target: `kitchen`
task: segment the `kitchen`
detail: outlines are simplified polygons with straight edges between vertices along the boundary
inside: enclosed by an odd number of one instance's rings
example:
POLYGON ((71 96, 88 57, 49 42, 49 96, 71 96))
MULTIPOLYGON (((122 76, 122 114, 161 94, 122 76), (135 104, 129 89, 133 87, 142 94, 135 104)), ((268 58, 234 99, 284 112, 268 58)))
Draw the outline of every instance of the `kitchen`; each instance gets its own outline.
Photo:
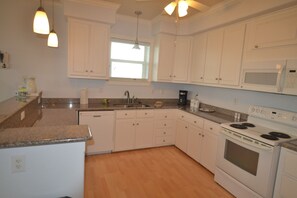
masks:
MULTIPOLYGON (((33 17, 39 2, 35 1, 22 2, 24 1, 2 1, 0 18, 1 24, 1 51, 7 51, 10 55, 9 69, 0 69, 1 83, 0 82, 1 91, 0 101, 3 101, 15 95, 15 92, 23 80, 23 76, 35 76, 38 87, 43 93, 43 98, 79 98, 81 89, 88 88, 89 98, 124 98, 124 93, 128 88, 131 96, 147 99, 151 98, 166 99, 176 99, 179 90, 188 90, 189 94, 188 98, 192 98, 197 93, 201 102, 243 113, 248 113, 249 105, 254 105, 265 106, 290 111, 297 112, 297 101, 294 95, 245 90, 231 86, 232 88, 219 85, 207 84, 208 86, 197 83, 197 84, 169 82, 153 82, 146 84, 140 84, 127 82, 123 83, 102 80, 69 78, 67 70, 68 60, 68 53, 67 18, 64 13, 63 2, 57 2, 55 9, 55 28, 59 37, 59 48, 47 48, 46 43, 47 38, 44 36, 37 35, 32 32, 32 23, 33 17)), ((228 3, 218 6, 210 12, 210 16, 195 16, 193 21, 187 20, 181 21, 182 28, 179 29, 181 35, 194 34, 220 26, 223 24, 229 24, 246 20, 251 17, 255 17, 262 14, 287 7, 292 7, 297 1, 279 1, 276 0, 268 2, 248 1, 228 1, 228 3), (225 10, 219 10, 228 5, 229 7, 225 10), (207 21, 203 17, 209 17, 207 21)), ((151 25, 150 20, 145 20, 140 17, 139 36, 139 41, 153 43, 153 36, 159 27, 161 32, 172 34, 176 31, 175 26, 165 20, 162 24, 156 21, 157 27, 151 25)), ((115 24, 111 28, 111 36, 134 41, 135 37, 135 32, 136 18, 117 15, 115 24)), ((249 54, 249 58, 257 58, 269 60, 288 59, 296 59, 296 49, 296 45, 291 45, 295 48, 282 50, 278 53, 271 49, 270 54, 259 55, 249 54)), ((51 19, 51 1, 43 1, 44 5, 51 19)))

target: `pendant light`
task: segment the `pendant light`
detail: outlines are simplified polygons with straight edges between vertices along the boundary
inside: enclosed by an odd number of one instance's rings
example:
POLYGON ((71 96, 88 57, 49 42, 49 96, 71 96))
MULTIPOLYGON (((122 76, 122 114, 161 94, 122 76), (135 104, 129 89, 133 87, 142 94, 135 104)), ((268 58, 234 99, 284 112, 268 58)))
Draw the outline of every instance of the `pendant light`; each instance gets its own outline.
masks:
POLYGON ((55 31, 54 30, 54 0, 52 0, 52 28, 48 37, 47 45, 50 47, 58 47, 58 37, 55 31))
POLYGON ((138 33, 139 19, 139 15, 143 14, 142 13, 141 11, 135 11, 135 13, 137 16, 137 23, 136 34, 136 38, 135 43, 133 47, 133 49, 140 49, 138 39, 138 33))
POLYGON ((42 6, 42 0, 40 0, 40 6, 37 10, 34 17, 33 26, 33 32, 40 34, 49 34, 49 23, 47 15, 43 7, 42 6))

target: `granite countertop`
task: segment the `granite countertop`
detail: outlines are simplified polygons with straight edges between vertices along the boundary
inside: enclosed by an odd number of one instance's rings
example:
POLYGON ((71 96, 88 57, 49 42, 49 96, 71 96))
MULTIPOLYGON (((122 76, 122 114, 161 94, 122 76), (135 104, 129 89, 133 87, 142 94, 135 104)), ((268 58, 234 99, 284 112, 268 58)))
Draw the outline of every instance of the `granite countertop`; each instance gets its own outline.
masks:
POLYGON ((297 139, 293 140, 292 140, 288 142, 282 143, 281 146, 286 148, 297 152, 297 139))
POLYGON ((16 98, 18 97, 13 97, 2 102, 0 102, 0 123, 4 122, 4 121, 15 113, 19 110, 27 105, 37 98, 39 96, 29 96, 31 97, 26 97, 28 98, 24 101, 21 101, 16 98))
POLYGON ((42 145, 62 143, 67 143, 85 141, 92 138, 92 135, 87 125, 68 125, 64 126, 57 126, 35 127, 13 128, 8 129, 4 129, 0 131, 0 148, 5 148, 20 147, 29 146, 42 145))

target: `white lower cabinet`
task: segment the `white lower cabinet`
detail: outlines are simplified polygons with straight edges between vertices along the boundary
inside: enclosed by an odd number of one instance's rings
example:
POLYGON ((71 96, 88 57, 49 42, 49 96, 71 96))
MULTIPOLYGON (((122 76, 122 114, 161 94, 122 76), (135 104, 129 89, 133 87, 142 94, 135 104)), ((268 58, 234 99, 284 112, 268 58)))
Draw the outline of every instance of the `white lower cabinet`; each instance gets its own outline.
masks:
POLYGON ((176 110, 174 109, 156 109, 158 110, 154 110, 155 119, 154 126, 155 135, 154 136, 154 144, 155 146, 159 146, 174 145, 175 141, 176 121, 176 110))
POLYGON ((216 123, 206 120, 198 116, 187 113, 179 110, 177 125, 176 138, 176 146, 202 165, 210 171, 214 173, 215 167, 218 134, 220 130, 220 125, 216 123))
POLYGON ((273 198, 289 198, 296 197, 297 193, 297 171, 296 167, 297 161, 297 152, 295 151, 290 150, 286 148, 282 147, 279 162, 276 181, 275 185, 274 194, 273 198))
POLYGON ((89 154, 94 154, 112 151, 114 146, 113 142, 114 126, 114 111, 80 111, 79 114, 79 124, 82 125, 88 125, 90 129, 93 136, 92 140, 87 141, 86 153, 89 154))
POLYGON ((119 151, 135 149, 153 147, 154 126, 153 128, 154 120, 154 115, 153 110, 122 110, 116 111, 116 115, 115 144, 114 151, 119 151))

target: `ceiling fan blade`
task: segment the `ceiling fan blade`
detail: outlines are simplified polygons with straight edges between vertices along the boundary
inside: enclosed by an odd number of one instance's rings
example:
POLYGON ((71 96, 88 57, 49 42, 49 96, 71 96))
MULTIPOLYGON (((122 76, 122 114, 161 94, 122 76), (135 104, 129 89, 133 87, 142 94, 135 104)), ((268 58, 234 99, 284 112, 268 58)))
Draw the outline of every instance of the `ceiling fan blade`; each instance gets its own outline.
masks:
POLYGON ((194 8, 195 9, 199 10, 200 11, 204 11, 208 9, 209 7, 203 4, 193 0, 187 0, 187 2, 189 6, 194 8))

